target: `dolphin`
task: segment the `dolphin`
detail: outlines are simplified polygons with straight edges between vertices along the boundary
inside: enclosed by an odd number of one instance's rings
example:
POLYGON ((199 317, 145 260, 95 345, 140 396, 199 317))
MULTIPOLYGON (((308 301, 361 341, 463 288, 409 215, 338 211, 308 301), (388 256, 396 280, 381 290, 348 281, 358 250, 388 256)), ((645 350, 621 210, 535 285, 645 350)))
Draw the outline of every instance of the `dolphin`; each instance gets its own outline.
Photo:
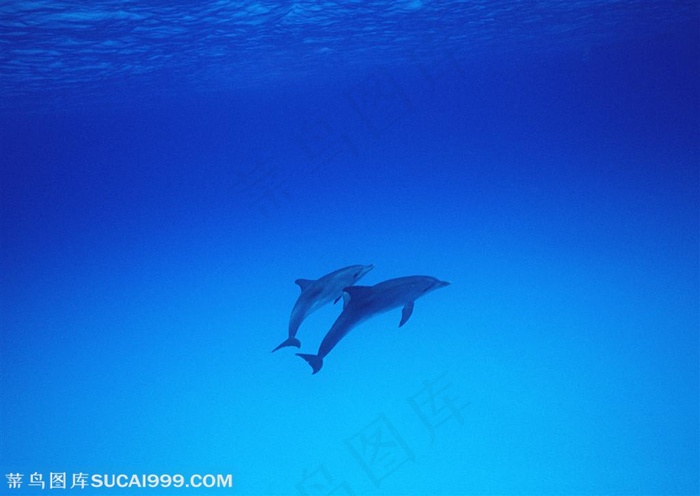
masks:
POLYGON ((326 304, 332 301, 337 302, 342 296, 345 288, 351 286, 375 266, 371 265, 354 265, 334 271, 316 280, 298 279, 294 282, 301 287, 301 292, 291 312, 288 331, 288 339, 275 348, 272 352, 284 347, 291 346, 300 347, 300 341, 295 337, 299 327, 306 317, 326 304))
POLYGON ((317 354, 296 354, 308 362, 315 374, 320 370, 323 364, 323 360, 345 335, 362 322, 374 316, 403 306, 402 315, 399 326, 403 326, 411 316, 416 299, 432 291, 451 284, 429 276, 408 276, 385 281, 373 286, 360 286, 348 287, 343 290, 345 303, 344 309, 337 319, 320 344, 317 354))

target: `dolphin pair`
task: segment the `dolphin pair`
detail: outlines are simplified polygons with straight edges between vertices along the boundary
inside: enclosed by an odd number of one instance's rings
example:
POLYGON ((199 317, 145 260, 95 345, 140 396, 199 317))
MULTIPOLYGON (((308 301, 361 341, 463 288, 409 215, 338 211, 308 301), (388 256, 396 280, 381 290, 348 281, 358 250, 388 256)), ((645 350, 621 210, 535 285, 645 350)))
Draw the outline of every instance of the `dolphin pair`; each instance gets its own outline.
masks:
POLYGON ((434 290, 447 286, 449 282, 441 281, 431 276, 408 276, 385 281, 373 286, 355 286, 343 288, 344 309, 337 319, 320 344, 317 354, 296 354, 309 363, 313 370, 312 374, 316 374, 323 367, 323 360, 336 345, 345 336, 356 326, 374 316, 403 306, 399 327, 403 326, 408 320, 412 314, 415 300, 434 290))
POLYGON ((332 301, 337 302, 343 295, 344 289, 354 284, 375 266, 371 265, 354 265, 337 270, 326 275, 316 280, 298 279, 294 282, 301 287, 301 292, 291 312, 288 331, 288 339, 283 342, 272 351, 276 351, 284 347, 293 346, 299 348, 301 343, 296 337, 298 329, 305 318, 321 307, 332 301))

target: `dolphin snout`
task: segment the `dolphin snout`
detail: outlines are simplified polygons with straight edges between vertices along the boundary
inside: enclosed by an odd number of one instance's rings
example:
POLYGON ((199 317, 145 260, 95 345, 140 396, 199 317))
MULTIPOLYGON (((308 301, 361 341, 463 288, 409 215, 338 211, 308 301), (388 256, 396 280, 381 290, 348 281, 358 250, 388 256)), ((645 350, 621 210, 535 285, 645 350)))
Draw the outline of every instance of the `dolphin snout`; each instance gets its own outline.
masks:
POLYGON ((451 284, 450 282, 446 281, 440 281, 437 283, 437 287, 439 288, 447 286, 451 284))

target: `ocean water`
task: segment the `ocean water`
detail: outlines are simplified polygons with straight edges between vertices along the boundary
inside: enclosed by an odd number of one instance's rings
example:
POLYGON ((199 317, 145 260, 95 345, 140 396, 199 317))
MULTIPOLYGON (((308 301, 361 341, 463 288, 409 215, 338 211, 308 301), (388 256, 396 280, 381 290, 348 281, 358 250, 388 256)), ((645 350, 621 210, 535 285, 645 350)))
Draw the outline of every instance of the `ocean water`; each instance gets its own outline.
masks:
POLYGON ((35 0, 0 4, 0 494, 463 495, 699 494, 699 375, 700 7, 696 0, 499 1, 168 2, 35 0), (400 276, 429 275, 452 283, 417 300, 411 319, 399 329, 400 308, 365 321, 341 340, 316 375, 295 353, 314 353, 343 306, 328 304, 305 319, 298 333, 302 347, 270 351, 285 338, 299 278, 314 279, 353 263, 376 265, 358 284, 371 285, 400 276), (230 487, 192 487, 221 475, 230 487), (182 488, 164 487, 174 474, 182 474, 182 488), (128 487, 94 487, 110 479, 128 487))

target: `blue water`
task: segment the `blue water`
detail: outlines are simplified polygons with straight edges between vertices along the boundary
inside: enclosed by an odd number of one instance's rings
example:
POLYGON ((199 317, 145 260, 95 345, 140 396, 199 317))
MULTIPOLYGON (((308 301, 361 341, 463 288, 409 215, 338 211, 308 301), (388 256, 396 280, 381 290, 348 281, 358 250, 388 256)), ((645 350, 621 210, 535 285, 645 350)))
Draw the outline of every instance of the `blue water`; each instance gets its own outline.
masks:
MULTIPOLYGON (((700 9, 696 1, 546 1, 208 2, 38 1, 0 4, 0 494, 232 494, 351 495, 442 494, 699 494, 699 373, 700 9), (317 375, 289 348, 270 353, 286 336, 289 316, 299 292, 295 278, 315 279, 349 264, 376 265, 359 283, 370 286, 395 277, 427 274, 452 283, 417 300, 411 319, 399 329, 400 309, 358 325, 329 355, 317 375), (69 488, 78 474, 184 474, 232 474, 230 488, 69 488), (65 474, 68 489, 48 489, 51 473, 65 474)), ((300 327, 301 352, 313 353, 341 310, 339 302, 313 313, 300 327)))

